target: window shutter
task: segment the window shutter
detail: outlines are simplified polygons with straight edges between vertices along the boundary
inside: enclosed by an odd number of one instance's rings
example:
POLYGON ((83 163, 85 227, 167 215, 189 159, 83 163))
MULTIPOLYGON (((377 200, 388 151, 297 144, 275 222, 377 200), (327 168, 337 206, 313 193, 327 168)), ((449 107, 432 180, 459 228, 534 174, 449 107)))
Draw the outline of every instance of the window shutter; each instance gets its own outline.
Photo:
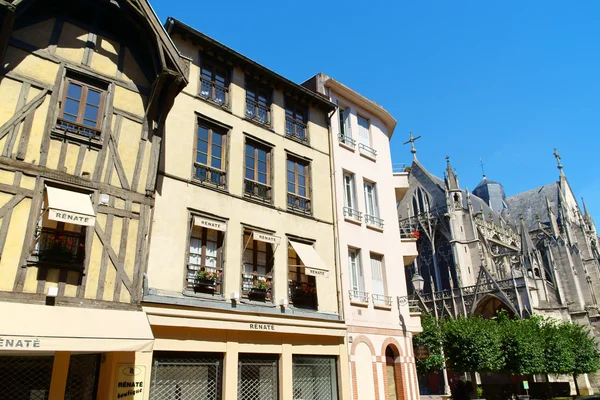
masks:
POLYGON ((350 117, 351 113, 349 107, 344 110, 344 114, 343 118, 344 122, 344 133, 347 138, 352 139, 351 122, 350 117))
POLYGON ((378 205, 378 204, 377 186, 372 184, 372 192, 373 210, 374 216, 377 216, 375 217, 380 218, 380 215, 378 205))
POLYGON ((372 290, 373 294, 385 295, 384 289, 383 274, 382 262, 380 257, 375 256, 371 256, 371 262, 372 284, 372 290))
POLYGON ((369 121, 366 119, 360 116, 358 116, 359 128, 359 143, 360 143, 366 146, 371 147, 370 137, 369 130, 369 121))

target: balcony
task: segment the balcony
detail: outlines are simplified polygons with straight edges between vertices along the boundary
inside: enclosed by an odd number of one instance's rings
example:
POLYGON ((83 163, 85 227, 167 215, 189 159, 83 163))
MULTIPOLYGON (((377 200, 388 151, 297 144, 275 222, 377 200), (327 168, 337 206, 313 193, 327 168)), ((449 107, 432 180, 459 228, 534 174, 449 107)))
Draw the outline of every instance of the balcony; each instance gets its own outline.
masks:
POLYGON ((286 116, 286 137, 299 141, 303 143, 308 143, 307 125, 301 121, 286 116))
POLYGON ((348 136, 344 134, 339 134, 338 137, 338 142, 342 144, 353 149, 355 148, 356 142, 355 140, 348 136))
POLYGON ((252 180, 244 179, 244 194, 246 197, 270 203, 272 198, 271 195, 271 186, 262 184, 252 180))
POLYGON ((187 268, 187 275, 186 277, 187 289, 193 290, 196 293, 202 293, 212 295, 221 294, 222 280, 223 269, 210 266, 205 266, 198 264, 188 263, 187 268))
POLYGON ((351 219, 360 222, 362 219, 362 213, 359 211, 349 207, 344 207, 343 209, 344 217, 346 217, 346 219, 351 219))
POLYGON ((395 164, 392 166, 393 170, 393 186, 394 186, 396 202, 401 202, 408 190, 409 186, 409 175, 410 167, 406 167, 405 164, 395 164))
POLYGON ((367 292, 356 290, 349 290, 349 294, 350 302, 353 303, 357 303, 368 304, 369 302, 369 293, 367 292))
POLYGON ((289 280, 289 300, 295 307, 317 309, 317 290, 316 285, 309 283, 289 280))
POLYGON ((229 89, 214 81, 211 81, 200 77, 200 97, 201 97, 218 105, 227 109, 229 105, 229 89))
POLYGON ((36 246, 33 255, 38 263, 54 264, 69 267, 83 267, 83 263, 85 255, 85 233, 65 232, 47 228, 38 228, 36 246))
POLYGON ((375 160, 377 156, 377 151, 374 149, 359 142, 358 147, 360 154, 364 156, 373 160, 375 160))
POLYGON ((311 199, 306 198, 292 193, 288 193, 287 196, 288 200, 287 201, 288 208, 289 210, 309 215, 311 214, 311 199))
POLYGON ((390 296, 379 294, 372 294, 372 300, 375 307, 391 309, 392 305, 392 296, 390 296))
POLYGON ((383 230, 384 226, 384 220, 373 215, 367 214, 365 214, 365 221, 368 226, 375 228, 379 230, 383 230))
POLYGON ((224 171, 209 167, 205 165, 197 163, 194 163, 195 169, 194 179, 203 183, 207 184, 211 184, 219 188, 225 188, 226 182, 226 172, 224 171))
POLYGON ((271 126, 271 114, 270 107, 263 103, 258 102, 248 98, 246 98, 246 118, 247 118, 266 126, 269 127, 271 126))
POLYGON ((400 235, 401 239, 400 244, 400 250, 403 257, 404 266, 411 264, 418 255, 417 246, 417 242, 420 236, 420 233, 416 227, 407 220, 400 221, 400 235))
POLYGON ((97 129, 82 125, 69 121, 59 118, 57 121, 55 129, 59 131, 67 134, 71 134, 93 141, 99 142, 101 139, 101 131, 97 129))

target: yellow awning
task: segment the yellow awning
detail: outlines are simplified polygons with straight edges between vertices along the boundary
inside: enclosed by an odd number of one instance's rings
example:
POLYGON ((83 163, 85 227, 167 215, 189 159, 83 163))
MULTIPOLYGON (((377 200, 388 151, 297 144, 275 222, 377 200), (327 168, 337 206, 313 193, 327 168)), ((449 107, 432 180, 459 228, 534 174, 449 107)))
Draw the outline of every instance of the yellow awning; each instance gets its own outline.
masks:
POLYGON ((135 311, 111 310, 25 304, 0 302, 0 313, 3 322, 0 326, 0 351, 39 352, 69 351, 74 352, 109 352, 132 351, 152 351, 154 338, 145 312, 135 311))
POLYGON ((74 224, 88 226, 95 226, 95 213, 90 196, 82 193, 46 186, 48 202, 48 219, 74 224))
POLYGON ((325 264, 320 258, 313 247, 310 245, 290 240, 290 244, 302 261, 305 267, 305 270, 308 275, 315 276, 327 276, 329 271, 329 270, 325 264))

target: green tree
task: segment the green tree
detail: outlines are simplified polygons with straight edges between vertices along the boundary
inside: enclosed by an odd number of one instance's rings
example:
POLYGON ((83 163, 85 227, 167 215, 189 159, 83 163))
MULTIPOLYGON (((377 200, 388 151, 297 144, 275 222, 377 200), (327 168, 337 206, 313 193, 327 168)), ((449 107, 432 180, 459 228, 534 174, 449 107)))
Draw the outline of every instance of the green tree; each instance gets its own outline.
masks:
POLYGON ((443 336, 441 328, 437 320, 432 316, 428 314, 424 314, 421 318, 421 321, 423 332, 413 337, 413 345, 416 347, 422 345, 427 347, 429 351, 429 355, 426 359, 420 360, 416 359, 416 368, 419 373, 424 374, 435 372, 443 368, 445 361, 442 349, 443 336))
POLYGON ((547 319, 542 321, 542 336, 544 344, 544 370, 546 374, 571 374, 575 367, 574 355, 572 350, 570 334, 570 328, 567 324, 553 320, 547 319))
POLYGON ((545 353, 544 349, 545 345, 542 334, 542 326, 543 320, 539 317, 533 317, 526 319, 511 319, 505 313, 501 313, 497 318, 501 334, 502 345, 502 349, 505 359, 504 372, 511 374, 522 375, 536 374, 543 373, 545 368, 545 353))
POLYGON ((579 387, 577 383, 577 377, 583 374, 596 372, 600 367, 600 355, 597 342, 591 332, 585 327, 575 323, 568 324, 565 324, 568 328, 573 358, 573 368, 572 373, 575 383, 578 395, 580 394, 579 387))

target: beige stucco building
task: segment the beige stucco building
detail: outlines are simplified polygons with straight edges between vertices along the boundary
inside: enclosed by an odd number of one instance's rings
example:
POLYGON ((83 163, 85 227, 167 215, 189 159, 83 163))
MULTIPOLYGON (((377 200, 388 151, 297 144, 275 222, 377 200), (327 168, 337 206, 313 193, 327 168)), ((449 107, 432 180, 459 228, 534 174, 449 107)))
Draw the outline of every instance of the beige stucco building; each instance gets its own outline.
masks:
POLYGON ((325 98, 286 79, 178 21, 169 18, 166 26, 177 47, 187 58, 189 84, 177 98, 168 119, 158 180, 143 307, 149 318, 155 338, 151 399, 163 399, 175 393, 202 398, 250 399, 349 399, 349 382, 345 327, 340 312, 341 299, 336 271, 328 119, 336 106, 325 98))
POLYGON ((337 230, 337 244, 345 319, 348 329, 350 374, 352 381, 351 389, 354 399, 418 399, 418 389, 411 336, 421 330, 418 314, 410 314, 407 305, 398 303, 397 298, 406 294, 404 267, 416 257, 416 239, 401 239, 396 214, 396 202, 400 201, 408 188, 408 172, 393 173, 389 142, 397 121, 384 108, 362 96, 338 81, 323 74, 319 74, 303 84, 325 95, 338 106, 331 125, 331 145, 334 169, 334 192, 336 203, 334 214, 337 230))

